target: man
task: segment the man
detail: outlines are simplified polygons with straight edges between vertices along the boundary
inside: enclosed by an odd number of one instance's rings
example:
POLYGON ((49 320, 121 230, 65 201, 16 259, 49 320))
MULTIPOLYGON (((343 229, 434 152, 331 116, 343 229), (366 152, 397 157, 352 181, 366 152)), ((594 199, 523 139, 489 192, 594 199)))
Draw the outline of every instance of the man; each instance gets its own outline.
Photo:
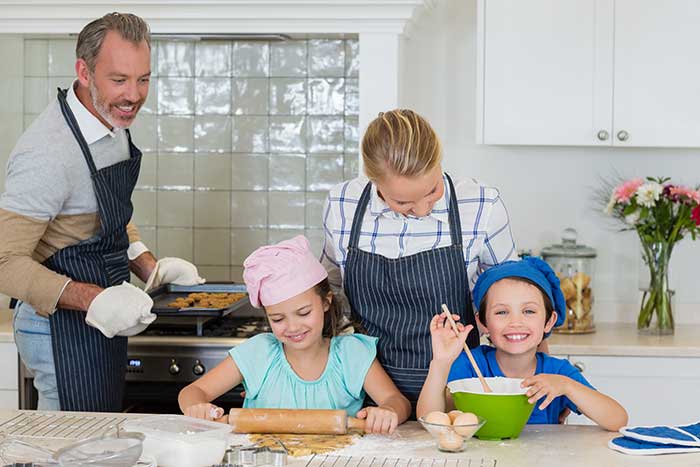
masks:
POLYGON ((150 35, 148 25, 136 15, 112 13, 88 24, 77 38, 76 80, 70 89, 62 91, 20 138, 7 163, 6 191, 0 197, 0 292, 19 299, 14 318, 15 340, 23 363, 34 373, 40 409, 53 410, 117 411, 121 409, 127 351, 127 336, 140 332, 156 317, 150 313, 152 301, 144 291, 128 284, 130 269, 151 288, 167 281, 187 285, 203 282, 194 265, 175 257, 157 261, 139 239, 137 230, 129 223, 133 210, 130 198, 140 170, 141 152, 133 145, 128 129, 147 97, 150 74, 150 35))

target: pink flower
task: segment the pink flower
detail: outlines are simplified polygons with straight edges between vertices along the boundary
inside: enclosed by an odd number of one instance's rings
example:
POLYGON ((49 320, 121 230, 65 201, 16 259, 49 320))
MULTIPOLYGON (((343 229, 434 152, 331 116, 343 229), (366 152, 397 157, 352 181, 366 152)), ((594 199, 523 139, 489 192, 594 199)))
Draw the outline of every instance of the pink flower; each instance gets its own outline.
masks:
POLYGON ((643 185, 644 181, 640 178, 624 182, 614 190, 614 196, 617 202, 628 203, 635 194, 638 188, 643 185))
POLYGON ((695 221, 696 226, 700 226, 700 205, 696 205, 691 212, 691 219, 695 221))
POLYGON ((696 203, 700 203, 700 193, 687 187, 681 186, 671 186, 669 189, 669 196, 672 200, 677 201, 693 201, 696 203))

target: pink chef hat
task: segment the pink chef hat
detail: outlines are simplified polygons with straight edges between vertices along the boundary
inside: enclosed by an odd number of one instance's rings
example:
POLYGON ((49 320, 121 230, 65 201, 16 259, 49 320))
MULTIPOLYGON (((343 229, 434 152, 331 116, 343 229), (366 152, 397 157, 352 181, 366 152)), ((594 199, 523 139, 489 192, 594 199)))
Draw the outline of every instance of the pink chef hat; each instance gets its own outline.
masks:
POLYGON ((327 272, 310 250, 309 242, 304 236, 300 235, 288 240, 283 241, 274 245, 264 246, 257 249, 245 260, 243 278, 245 282, 251 304, 258 309, 262 306, 274 305, 306 291, 320 282, 328 276, 327 272))

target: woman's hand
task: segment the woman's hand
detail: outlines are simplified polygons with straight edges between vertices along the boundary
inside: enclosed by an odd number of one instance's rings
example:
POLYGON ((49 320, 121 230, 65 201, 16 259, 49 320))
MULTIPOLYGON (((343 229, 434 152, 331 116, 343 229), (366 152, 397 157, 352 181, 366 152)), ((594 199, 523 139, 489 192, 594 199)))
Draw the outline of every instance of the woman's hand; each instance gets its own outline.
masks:
POLYGON ((184 411, 184 415, 186 416, 208 420, 215 420, 223 416, 224 410, 217 406, 210 403, 199 403, 187 407, 184 411))
POLYGON ((392 434, 398 425, 398 416, 396 412, 393 408, 385 406, 381 406, 379 407, 366 407, 357 412, 356 418, 361 419, 365 419, 365 433, 392 434))
POLYGON ((463 348, 465 342, 469 333, 473 329, 472 325, 465 326, 457 322, 461 318, 457 315, 451 315, 456 324, 460 336, 456 336, 447 318, 446 312, 442 313, 434 316, 430 324, 433 359, 435 361, 444 361, 450 364, 458 357, 463 348))
POLYGON ((571 379, 563 375, 545 374, 540 374, 524 379, 521 384, 521 387, 530 387, 526 393, 529 403, 533 404, 545 396, 545 401, 540 404, 539 409, 544 410, 556 397, 567 394, 569 383, 571 379))

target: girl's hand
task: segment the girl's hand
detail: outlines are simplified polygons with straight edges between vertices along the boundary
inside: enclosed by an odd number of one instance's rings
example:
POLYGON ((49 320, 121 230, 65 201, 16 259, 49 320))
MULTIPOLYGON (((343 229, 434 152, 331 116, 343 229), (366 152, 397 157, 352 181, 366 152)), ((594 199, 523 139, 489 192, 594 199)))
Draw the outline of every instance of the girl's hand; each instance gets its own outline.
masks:
POLYGON ((524 379, 521 384, 521 387, 530 387, 526 393, 529 403, 534 404, 543 397, 547 396, 544 401, 538 408, 542 410, 546 408, 556 397, 567 394, 570 379, 565 376, 550 374, 540 374, 524 379))
POLYGON ((190 406, 185 409, 184 415, 191 417, 203 419, 208 420, 215 420, 223 416, 224 410, 221 408, 210 403, 199 403, 190 406))
POLYGON ((452 315, 453 319, 456 323, 457 328, 459 332, 459 337, 456 336, 447 318, 446 312, 434 316, 430 324, 431 339, 432 343, 433 360, 442 360, 451 364, 459 355, 462 350, 469 332, 473 329, 472 325, 465 326, 457 322, 460 318, 458 315, 452 315))
POLYGON ((398 416, 392 407, 381 407, 366 407, 357 412, 356 418, 361 419, 366 419, 365 424, 365 433, 392 434, 398 425, 398 416))

